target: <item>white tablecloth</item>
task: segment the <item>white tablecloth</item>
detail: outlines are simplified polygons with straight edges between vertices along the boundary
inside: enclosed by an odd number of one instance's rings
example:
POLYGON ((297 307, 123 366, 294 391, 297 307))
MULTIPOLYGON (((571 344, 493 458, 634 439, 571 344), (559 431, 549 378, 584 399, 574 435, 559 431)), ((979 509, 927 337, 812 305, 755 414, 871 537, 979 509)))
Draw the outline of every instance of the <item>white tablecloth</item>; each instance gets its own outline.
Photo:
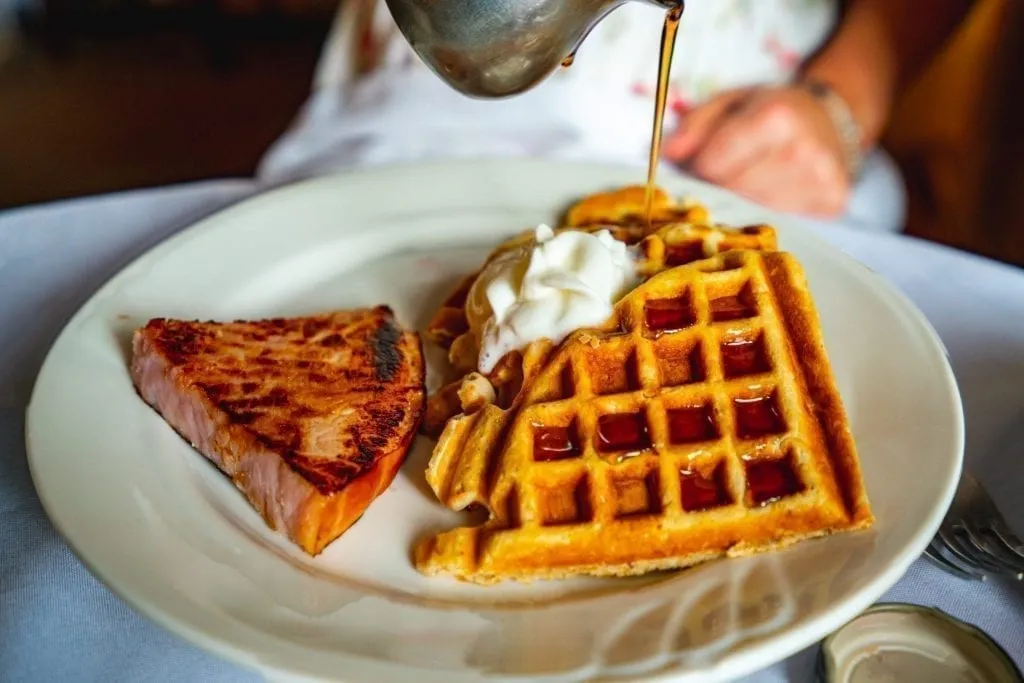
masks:
MULTIPOLYGON (((35 496, 26 465, 23 428, 24 411, 34 378, 49 346, 66 319, 110 276, 129 260, 176 230, 258 190, 251 182, 223 181, 98 197, 0 213, 0 681, 158 681, 260 681, 259 675, 236 667, 182 641, 132 611, 88 573, 54 531, 35 496)), ((963 393, 968 425, 968 467, 978 473, 1019 532, 1024 529, 1024 511, 1019 492, 1024 490, 1024 271, 898 236, 872 235, 837 228, 825 234, 835 244, 892 280, 920 306, 947 345, 963 393)), ((1024 668, 1024 586, 999 582, 980 583, 957 580, 920 559, 884 599, 934 605, 989 632, 1024 668)), ((812 680, 813 651, 807 651, 745 680, 759 683, 812 680)))

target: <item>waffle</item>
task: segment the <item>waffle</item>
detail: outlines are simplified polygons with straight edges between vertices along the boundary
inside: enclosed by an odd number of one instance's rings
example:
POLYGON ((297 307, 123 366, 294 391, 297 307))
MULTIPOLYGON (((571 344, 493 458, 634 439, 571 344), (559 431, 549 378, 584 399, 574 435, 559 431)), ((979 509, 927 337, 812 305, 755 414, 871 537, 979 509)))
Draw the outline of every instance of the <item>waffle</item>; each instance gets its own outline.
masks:
MULTIPOLYGON (((449 418, 461 412, 469 412, 480 394, 465 391, 461 386, 465 377, 476 369, 479 353, 479 339, 471 328, 466 312, 467 299, 478 274, 495 258, 511 249, 530 247, 534 233, 528 232, 506 241, 494 250, 480 270, 464 279, 442 305, 427 327, 424 337, 432 343, 448 351, 449 375, 443 387, 429 398, 422 430, 429 435, 436 436, 449 418)), ((642 276, 650 276, 668 268, 686 264, 726 251, 745 249, 774 251, 777 245, 775 229, 767 225, 753 225, 737 229, 702 223, 669 223, 652 232, 633 224, 604 226, 599 229, 609 229, 615 238, 636 247, 639 258, 638 270, 642 276)), ((522 379, 521 355, 513 353, 505 357, 487 377, 498 397, 514 397, 514 389, 522 379)), ((605 220, 625 220, 629 213, 620 214, 587 206, 596 198, 587 198, 568 211, 567 220, 583 221, 601 214, 605 220)), ((582 228, 566 227, 558 230, 573 230, 582 228)), ((508 406, 508 401, 500 401, 501 405, 508 406)), ((590 230, 596 223, 582 229, 590 230)), ((595 195, 602 199, 608 195, 595 195)), ((597 207, 606 206, 599 201, 597 207)))
POLYGON ((600 229, 609 225, 636 228, 643 232, 650 232, 669 224, 684 223, 703 224, 709 222, 709 213, 706 207, 693 200, 676 201, 663 188, 655 188, 652 200, 650 218, 646 218, 646 185, 633 185, 586 196, 571 206, 564 215, 562 223, 564 227, 600 229))
POLYGON ((426 478, 441 503, 454 510, 483 505, 491 519, 480 527, 455 529, 421 541, 413 552, 416 568, 425 575, 448 575, 477 583, 562 577, 575 574, 630 575, 691 565, 718 557, 753 554, 829 533, 869 527, 873 522, 855 447, 820 334, 818 318, 801 268, 791 255, 779 252, 734 251, 656 274, 621 300, 606 327, 576 331, 561 344, 535 343, 525 353, 523 389, 506 410, 492 403, 448 421, 430 460, 426 478))

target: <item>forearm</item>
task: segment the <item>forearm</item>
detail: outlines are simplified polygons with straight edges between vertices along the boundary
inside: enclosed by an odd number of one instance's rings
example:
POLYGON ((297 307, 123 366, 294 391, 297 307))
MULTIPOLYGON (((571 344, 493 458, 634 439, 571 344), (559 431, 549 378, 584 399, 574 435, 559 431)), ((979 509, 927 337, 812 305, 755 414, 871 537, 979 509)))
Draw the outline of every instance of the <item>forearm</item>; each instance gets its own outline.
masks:
POLYGON ((862 131, 862 146, 867 149, 877 142, 887 123, 896 92, 912 78, 940 49, 963 19, 972 4, 972 0, 851 0, 836 34, 820 53, 805 65, 804 76, 828 83, 848 104, 862 131))

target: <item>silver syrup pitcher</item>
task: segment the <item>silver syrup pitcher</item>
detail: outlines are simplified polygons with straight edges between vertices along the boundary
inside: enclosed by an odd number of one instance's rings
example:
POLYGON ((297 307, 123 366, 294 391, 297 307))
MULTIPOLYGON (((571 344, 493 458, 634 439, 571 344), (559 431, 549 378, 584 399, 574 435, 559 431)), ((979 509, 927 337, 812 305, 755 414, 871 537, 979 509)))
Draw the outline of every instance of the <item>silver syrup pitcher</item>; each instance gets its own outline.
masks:
MULTIPOLYGON (((398 27, 421 59, 443 80, 462 94, 479 98, 500 98, 519 94, 539 84, 573 54, 591 30, 612 11, 630 0, 385 0, 398 27)), ((667 10, 682 5, 684 0, 633 0, 655 5, 667 10)))

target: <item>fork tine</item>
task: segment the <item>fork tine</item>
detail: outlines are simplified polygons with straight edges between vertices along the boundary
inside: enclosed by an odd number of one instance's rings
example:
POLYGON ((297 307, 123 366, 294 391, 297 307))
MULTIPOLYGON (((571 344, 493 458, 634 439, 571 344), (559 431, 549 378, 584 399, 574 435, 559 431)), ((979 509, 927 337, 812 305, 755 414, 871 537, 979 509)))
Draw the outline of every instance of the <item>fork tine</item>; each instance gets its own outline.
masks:
POLYGON ((993 573, 998 574, 1002 573, 1002 569, 998 566, 964 546, 958 536, 956 527, 948 527, 942 526, 939 531, 939 536, 943 541, 945 549, 958 561, 983 573, 993 573))
POLYGON ((971 473, 965 470, 962 474, 959 486, 945 518, 925 554, 942 567, 958 575, 965 573, 972 575, 997 575, 1024 581, 1024 543, 1010 530, 996 505, 982 485, 971 473))
POLYGON ((1024 545, 1008 527, 1000 520, 996 520, 988 526, 987 530, 991 532, 1001 542, 1005 549, 1024 560, 1024 545))
POLYGON ((1019 579, 1024 571, 1024 546, 1009 528, 994 501, 981 483, 969 473, 965 473, 963 485, 964 497, 968 505, 967 512, 959 521, 953 524, 954 528, 960 527, 966 530, 968 542, 1003 566, 1012 568, 1014 576, 1019 579))
POLYGON ((937 547, 942 557, 947 563, 957 567, 962 571, 983 581, 988 579, 988 574, 976 565, 958 558, 941 539, 937 539, 937 547))
POLYGON ((990 558, 1006 567, 1007 571, 1011 571, 1017 580, 1024 580, 1024 558, 1008 550, 999 537, 991 530, 982 530, 975 532, 969 529, 966 532, 968 541, 982 552, 987 554, 990 558))
POLYGON ((991 552, 988 548, 973 535, 970 529, 964 526, 953 527, 953 535, 958 543, 958 548, 966 555, 978 564, 993 573, 1019 580, 1022 575, 1021 570, 1016 566, 991 552))
POLYGON ((940 547, 945 551, 945 556, 952 559, 955 563, 969 568, 976 573, 986 574, 985 567, 978 563, 963 550, 945 527, 941 527, 936 537, 941 543, 940 547))
POLYGON ((938 539, 934 539, 924 551, 925 557, 937 565, 942 569, 951 573, 963 579, 978 581, 985 581, 986 575, 966 566, 961 566, 947 556, 945 551, 938 539))

